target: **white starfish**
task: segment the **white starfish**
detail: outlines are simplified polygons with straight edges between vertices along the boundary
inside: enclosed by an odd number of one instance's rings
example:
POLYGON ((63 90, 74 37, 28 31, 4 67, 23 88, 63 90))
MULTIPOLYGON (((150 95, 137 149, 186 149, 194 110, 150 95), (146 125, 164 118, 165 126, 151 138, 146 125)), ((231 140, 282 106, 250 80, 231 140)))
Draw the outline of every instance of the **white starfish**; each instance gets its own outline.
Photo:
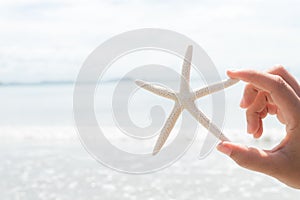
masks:
POLYGON ((228 79, 224 81, 217 83, 211 85, 191 92, 190 85, 190 75, 191 63, 193 51, 193 46, 189 45, 186 51, 185 57, 182 68, 181 80, 180 84, 180 88, 179 92, 175 92, 170 89, 160 86, 144 82, 140 80, 136 80, 136 84, 141 87, 149 91, 158 95, 175 101, 175 103, 171 113, 167 119, 164 125, 158 138, 153 151, 153 155, 157 154, 160 150, 166 141, 180 114, 185 109, 201 124, 207 129, 216 137, 222 141, 228 141, 228 139, 216 125, 212 123, 208 117, 197 108, 195 101, 199 98, 207 95, 224 89, 238 82, 238 79, 228 79))

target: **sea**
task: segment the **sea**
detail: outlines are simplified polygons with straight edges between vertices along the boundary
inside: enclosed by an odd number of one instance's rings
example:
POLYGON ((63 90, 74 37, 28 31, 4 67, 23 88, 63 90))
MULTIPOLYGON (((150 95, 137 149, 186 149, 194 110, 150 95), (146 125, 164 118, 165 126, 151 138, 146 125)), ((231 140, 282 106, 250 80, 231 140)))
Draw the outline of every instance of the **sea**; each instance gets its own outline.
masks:
MULTIPOLYGON (((183 156, 165 168, 149 173, 139 174, 125 173, 108 167, 95 159, 86 149, 82 143, 73 114, 74 82, 42 82, 40 83, 12 83, 0 85, 0 192, 2 200, 77 200, 87 199, 116 200, 122 199, 134 200, 145 199, 149 200, 172 199, 176 200, 183 199, 230 199, 234 200, 253 199, 299 199, 300 191, 291 188, 271 177, 242 168, 230 159, 213 148, 211 152, 204 158, 199 158, 202 142, 208 133, 201 125, 195 134, 199 141, 195 141, 183 156)), ((143 146, 139 145, 140 140, 131 141, 128 136, 121 131, 117 119, 128 117, 136 125, 142 128, 149 125, 156 118, 165 120, 172 108, 173 102, 157 96, 143 90, 136 89, 128 99, 120 103, 119 107, 111 103, 114 89, 118 83, 114 81, 106 81, 97 86, 94 103, 95 113, 98 123, 109 140, 119 148, 135 154, 151 152, 157 134, 150 138, 148 144, 143 138, 143 146), (165 114, 161 116, 156 116, 151 107, 158 106, 165 114), (124 109, 118 110, 123 105, 127 105, 128 116, 124 114, 124 109)), ((243 92, 244 83, 240 83, 225 90, 224 98, 218 101, 219 107, 224 107, 224 113, 219 113, 215 110, 210 97, 204 97, 197 102, 197 107, 210 117, 215 113, 222 115, 223 123, 219 126, 232 141, 266 149, 276 146, 285 135, 285 129, 277 120, 275 116, 267 117, 264 121, 264 135, 259 139, 253 139, 246 131, 246 124, 245 111, 239 107, 239 102, 243 92)), ((170 137, 174 137, 180 126, 176 124, 170 137)), ((126 80, 123 84, 133 84, 133 80, 126 80)), ((159 123, 155 130, 160 130, 163 123, 159 123)), ((192 86, 202 86, 196 80, 192 86)), ((108 149, 102 149, 105 154, 110 155, 108 149)), ((118 94, 117 98, 121 98, 122 94, 118 94)), ((181 123, 180 117, 177 124, 181 123)), ((125 90, 123 96, 127 96, 125 90)))

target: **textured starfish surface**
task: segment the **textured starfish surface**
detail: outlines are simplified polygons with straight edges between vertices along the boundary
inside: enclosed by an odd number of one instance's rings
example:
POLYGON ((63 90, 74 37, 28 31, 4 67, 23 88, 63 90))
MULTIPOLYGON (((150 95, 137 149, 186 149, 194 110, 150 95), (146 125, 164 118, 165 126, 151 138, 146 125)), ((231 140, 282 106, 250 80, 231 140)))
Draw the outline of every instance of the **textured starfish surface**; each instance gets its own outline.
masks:
POLYGON ((185 109, 201 124, 207 129, 216 137, 222 141, 230 141, 215 124, 201 111, 196 107, 195 100, 199 99, 199 98, 221 90, 230 86, 238 82, 238 79, 228 79, 221 82, 216 83, 203 88, 192 91, 190 88, 190 77, 191 63, 193 51, 193 46, 189 45, 187 49, 185 55, 182 68, 180 87, 179 92, 175 92, 168 88, 138 80, 136 80, 136 84, 140 87, 151 92, 163 97, 173 100, 175 103, 171 113, 167 119, 163 127, 155 145, 154 149, 152 154, 155 155, 159 152, 165 143, 178 118, 183 110, 185 109))

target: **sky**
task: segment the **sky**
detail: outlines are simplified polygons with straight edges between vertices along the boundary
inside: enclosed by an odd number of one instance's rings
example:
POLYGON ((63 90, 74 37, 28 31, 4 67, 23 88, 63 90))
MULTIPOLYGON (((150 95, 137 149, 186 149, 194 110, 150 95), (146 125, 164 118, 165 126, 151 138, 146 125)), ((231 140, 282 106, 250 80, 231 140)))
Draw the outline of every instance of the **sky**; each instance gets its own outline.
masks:
POLYGON ((228 68, 253 68, 263 70, 277 64, 283 64, 296 76, 300 77, 300 36, 300 1, 294 0, 202 0, 173 1, 169 0, 164 1, 154 0, 115 0, 111 1, 93 0, 86 1, 82 0, 0 0, 0 82, 27 82, 75 80, 81 66, 88 55, 103 42, 117 34, 134 29, 145 28, 161 28, 176 31, 189 37, 198 43, 208 54, 213 60, 219 71, 224 71, 228 68))

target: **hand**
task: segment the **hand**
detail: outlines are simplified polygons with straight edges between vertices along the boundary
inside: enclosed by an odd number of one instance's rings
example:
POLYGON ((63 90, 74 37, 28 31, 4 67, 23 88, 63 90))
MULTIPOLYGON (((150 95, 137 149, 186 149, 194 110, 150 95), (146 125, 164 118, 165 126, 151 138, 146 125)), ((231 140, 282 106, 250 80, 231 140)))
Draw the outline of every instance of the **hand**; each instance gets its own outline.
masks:
POLYGON ((247 125, 247 131, 252 134, 255 138, 259 138, 263 132, 263 124, 262 119, 269 114, 276 114, 279 121, 286 125, 286 135, 279 145, 271 150, 262 150, 230 142, 221 142, 217 147, 217 149, 231 157, 236 163, 245 168, 267 174, 276 178, 282 182, 292 187, 300 189, 300 98, 300 87, 295 78, 285 70, 281 65, 273 68, 267 72, 262 72, 251 70, 228 71, 228 76, 234 78, 242 80, 248 83, 245 88, 243 97, 240 106, 246 109, 247 125))

